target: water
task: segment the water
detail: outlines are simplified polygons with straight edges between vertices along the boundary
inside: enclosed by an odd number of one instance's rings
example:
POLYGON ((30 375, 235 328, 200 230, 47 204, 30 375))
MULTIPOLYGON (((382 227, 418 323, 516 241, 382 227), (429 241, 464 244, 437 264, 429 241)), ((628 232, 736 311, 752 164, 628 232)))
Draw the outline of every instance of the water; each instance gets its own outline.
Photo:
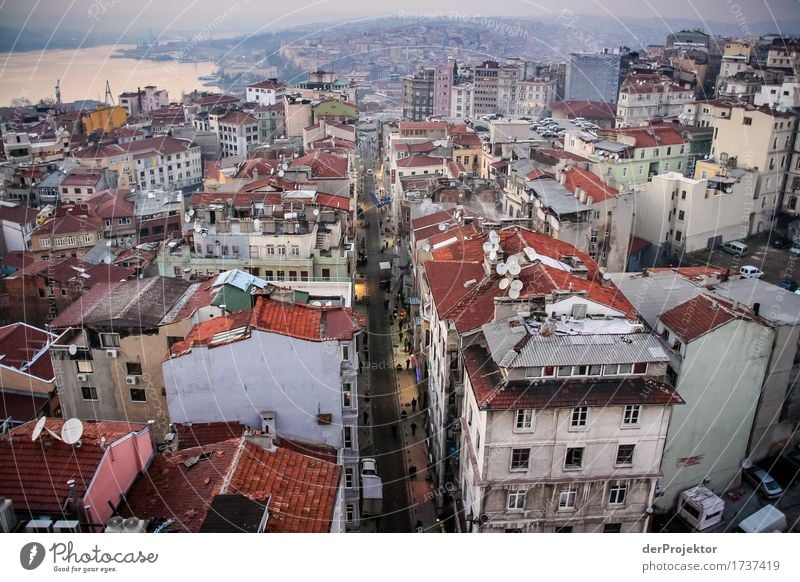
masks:
POLYGON ((54 98, 56 81, 60 79, 63 103, 86 99, 103 100, 106 80, 109 81, 115 103, 120 93, 149 85, 168 90, 171 101, 180 101, 181 93, 197 89, 218 91, 218 87, 206 87, 197 77, 213 73, 216 67, 212 62, 182 63, 175 61, 153 61, 109 57, 119 48, 129 48, 125 45, 108 45, 89 48, 11 53, 0 53, 0 106, 8 106, 14 98, 24 97, 35 103, 44 98, 54 98))

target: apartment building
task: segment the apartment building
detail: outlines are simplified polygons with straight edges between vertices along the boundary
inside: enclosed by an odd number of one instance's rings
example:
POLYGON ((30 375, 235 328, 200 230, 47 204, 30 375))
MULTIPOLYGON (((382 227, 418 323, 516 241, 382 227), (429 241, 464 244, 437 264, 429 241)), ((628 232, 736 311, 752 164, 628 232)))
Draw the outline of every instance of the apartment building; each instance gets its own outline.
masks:
POLYGON ((689 88, 675 83, 671 80, 656 74, 638 74, 627 77, 620 90, 617 104, 616 127, 634 127, 647 124, 657 118, 661 119, 681 115, 685 104, 694 101, 694 92, 689 88))
POLYGON ((159 89, 155 86, 150 85, 138 90, 134 92, 127 92, 120 94, 118 99, 119 105, 126 110, 128 117, 132 117, 144 113, 148 113, 169 106, 170 103, 168 90, 164 89, 159 89))
POLYGON ((457 65, 455 61, 448 61, 447 63, 436 65, 434 69, 433 101, 432 114, 435 116, 447 117, 451 115, 451 100, 457 73, 457 65))
POLYGON ((185 340, 172 345, 169 358, 164 361, 163 366, 170 417, 176 423, 237 422, 273 437, 332 447, 338 451, 348 487, 345 493, 352 527, 359 523, 358 488, 352 487, 359 473, 357 343, 362 324, 351 310, 343 308, 323 308, 258 296, 253 309, 200 323, 190 331, 185 340))
POLYGON ((782 212, 790 219, 796 218, 800 212, 798 205, 798 198, 800 195, 800 137, 797 136, 800 134, 800 123, 796 122, 796 127, 789 169, 782 202, 782 212))
POLYGON ((348 234, 351 218, 348 198, 324 195, 313 190, 291 190, 284 192, 196 192, 187 204, 190 228, 182 240, 169 243, 161 248, 157 259, 160 274, 167 277, 189 277, 193 275, 214 275, 236 268, 268 280, 291 281, 351 281, 354 265, 354 250, 348 234))
POLYGON ((422 67, 416 74, 403 77, 402 110, 403 119, 414 121, 423 121, 433 113, 434 99, 434 89, 435 69, 422 67))
POLYGON ((558 293, 539 310, 534 301, 518 308, 520 312, 484 325, 461 351, 465 366, 464 388, 465 402, 461 418, 460 479, 468 532, 647 532, 666 438, 673 407, 683 402, 667 378, 667 357, 658 340, 627 314, 610 312, 608 306, 581 295, 558 293))
POLYGON ((174 278, 155 277, 147 279, 99 284, 61 313, 51 323, 51 329, 60 331, 51 348, 52 363, 56 374, 61 405, 65 416, 97 420, 124 420, 144 423, 154 419, 154 436, 160 441, 169 430, 169 419, 161 364, 171 342, 182 340, 192 323, 178 324, 173 329, 160 327, 160 322, 189 288, 189 282, 174 278))
POLYGON ((88 214, 85 209, 73 207, 57 208, 54 216, 41 223, 31 234, 31 250, 36 260, 56 260, 69 257, 80 258, 103 239, 102 222, 98 217, 88 214))
POLYGON ((534 79, 517 80, 516 97, 516 108, 513 114, 521 116, 541 116, 542 114, 556 98, 557 94, 557 79, 552 78, 534 78, 534 79))
POLYGON ((475 116, 473 105, 474 91, 474 85, 468 84, 453 86, 451 90, 450 103, 450 108, 448 116, 452 118, 465 118, 475 116))
POLYGON ((721 117, 716 120, 712 151, 713 159, 721 161, 725 158, 727 165, 758 172, 758 177, 753 194, 753 205, 762 208, 766 211, 780 209, 792 199, 783 202, 781 198, 786 186, 793 148, 794 139, 797 128, 797 116, 794 112, 747 105, 732 106, 729 117, 721 117))
POLYGON ((285 84, 274 79, 270 79, 247 86, 245 91, 247 103, 256 103, 262 106, 272 106, 282 101, 286 86, 285 84))
POLYGON ((260 143, 260 124, 257 118, 249 114, 237 111, 228 111, 219 116, 213 112, 209 114, 209 126, 218 133, 222 157, 237 156, 247 156, 249 148, 253 145, 260 143))
POLYGON ((676 172, 671 172, 655 176, 636 193, 636 210, 634 234, 660 249, 661 255, 671 257, 706 249, 716 248, 725 242, 740 239, 763 231, 768 224, 770 215, 753 205, 753 194, 757 178, 757 173, 736 168, 729 169, 702 162, 698 165, 696 178, 690 178, 676 172))
POLYGON ((605 48, 602 52, 596 53, 587 52, 570 54, 566 72, 565 94, 564 99, 569 101, 578 100, 584 100, 608 102, 612 103, 617 101, 619 86, 619 75, 621 59, 620 55, 605 48))

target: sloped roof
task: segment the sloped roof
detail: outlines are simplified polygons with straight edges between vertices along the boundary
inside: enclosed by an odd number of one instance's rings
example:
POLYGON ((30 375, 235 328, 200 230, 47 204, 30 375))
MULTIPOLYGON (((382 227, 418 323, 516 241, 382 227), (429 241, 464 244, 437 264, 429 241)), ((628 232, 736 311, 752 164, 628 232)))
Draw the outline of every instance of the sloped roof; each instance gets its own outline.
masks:
MULTIPOLYGON (((59 515, 70 491, 67 481, 75 480, 75 492, 78 498, 83 497, 95 474, 105 450, 101 447, 101 439, 105 438, 107 443, 112 443, 130 433, 143 430, 146 425, 121 422, 105 422, 83 421, 82 447, 73 447, 55 439, 42 437, 33 442, 31 436, 35 423, 31 421, 12 430, 10 439, 0 439, 0 496, 11 498, 17 511, 28 511, 32 513, 49 512, 59 515)), ((50 418, 46 422, 46 427, 59 435, 65 419, 50 418)))
POLYGON ((725 300, 705 294, 701 294, 661 314, 659 320, 683 340, 688 343, 727 324, 732 321, 739 319, 750 321, 757 320, 748 310, 740 309, 734 309, 732 304, 725 300))
POLYGON ((619 191, 612 187, 604 184, 601 177, 587 170, 577 167, 571 167, 565 173, 566 177, 564 187, 575 195, 578 188, 592 198, 593 203, 597 203, 618 195, 619 191))
POLYGON ((311 153, 293 160, 290 165, 291 168, 303 167, 303 166, 312 168, 312 176, 316 178, 342 178, 347 177, 347 169, 348 165, 347 158, 320 150, 313 150, 311 153))
POLYGON ((55 378, 49 353, 46 348, 56 336, 44 330, 19 322, 0 327, 0 364, 49 382, 55 378))

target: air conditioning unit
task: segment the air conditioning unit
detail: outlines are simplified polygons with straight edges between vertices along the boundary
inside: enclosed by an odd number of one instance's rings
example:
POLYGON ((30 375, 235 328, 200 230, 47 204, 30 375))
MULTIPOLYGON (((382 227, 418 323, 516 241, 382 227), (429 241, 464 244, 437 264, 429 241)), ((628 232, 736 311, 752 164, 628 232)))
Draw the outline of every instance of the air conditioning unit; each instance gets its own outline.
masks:
POLYGON ((81 533, 79 520, 60 520, 55 522, 52 529, 54 533, 81 533))
POLYGON ((116 349, 107 349, 106 352, 107 357, 112 358, 117 358, 118 356, 118 350, 116 349))
POLYGON ((89 377, 88 374, 83 373, 79 373, 76 377, 79 382, 84 382, 88 381, 89 377))
POLYGON ((130 375, 126 376, 126 384, 131 385, 136 385, 138 382, 138 377, 134 375, 130 375))
POLYGON ((42 519, 29 520, 25 526, 25 533, 50 533, 52 532, 51 528, 53 521, 49 519, 46 518, 42 519))
POLYGON ((0 499, 0 533, 12 533, 16 528, 18 522, 14 510, 12 499, 3 498, 5 499, 0 499))

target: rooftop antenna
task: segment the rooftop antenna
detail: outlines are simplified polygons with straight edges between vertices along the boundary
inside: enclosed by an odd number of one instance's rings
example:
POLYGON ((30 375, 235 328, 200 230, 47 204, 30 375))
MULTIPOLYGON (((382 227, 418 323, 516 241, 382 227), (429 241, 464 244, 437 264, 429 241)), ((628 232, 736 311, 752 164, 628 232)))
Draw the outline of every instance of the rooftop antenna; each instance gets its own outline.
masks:
POLYGON ((114 101, 113 96, 111 92, 109 81, 107 80, 106 82, 105 89, 104 104, 108 106, 110 103, 110 105, 114 105, 114 101))

